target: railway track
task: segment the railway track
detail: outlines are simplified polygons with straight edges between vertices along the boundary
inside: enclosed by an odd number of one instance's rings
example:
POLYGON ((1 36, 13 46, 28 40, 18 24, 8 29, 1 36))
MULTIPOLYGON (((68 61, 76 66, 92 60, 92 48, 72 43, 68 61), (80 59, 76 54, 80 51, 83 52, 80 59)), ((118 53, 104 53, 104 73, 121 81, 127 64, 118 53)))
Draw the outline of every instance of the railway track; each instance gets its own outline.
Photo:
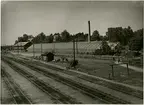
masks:
MULTIPOLYGON (((89 96, 93 98, 98 99, 104 102, 104 103, 115 104, 127 104, 131 103, 124 100, 120 99, 109 94, 103 92, 96 89, 83 84, 72 80, 68 78, 63 77, 59 75, 51 73, 40 68, 35 66, 36 65, 29 64, 29 63, 24 61, 18 60, 18 62, 28 67, 33 70, 38 72, 44 75, 56 80, 60 82, 76 89, 89 96)), ((12 59, 15 61, 16 61, 16 59, 12 59)))
POLYGON ((53 100, 57 103, 62 104, 60 103, 67 104, 81 104, 81 102, 79 102, 75 99, 71 98, 72 97, 65 95, 67 94, 62 93, 58 90, 48 84, 47 84, 41 80, 40 80, 35 76, 30 73, 23 70, 15 65, 9 61, 5 59, 3 59, 4 61, 5 62, 12 68, 17 72, 23 76, 27 79, 33 84, 41 90, 49 95, 52 99, 53 100))
POLYGON ((78 73, 62 69, 48 65, 37 62, 33 63, 40 66, 48 67, 46 68, 52 69, 56 71, 62 72, 67 74, 70 75, 77 76, 77 77, 93 83, 94 83, 107 87, 117 91, 119 91, 126 94, 131 95, 138 98, 143 99, 143 91, 137 90, 135 90, 131 88, 117 84, 112 83, 98 79, 87 76, 82 75, 78 73))
POLYGON ((2 76, 2 77, 8 88, 8 90, 9 90, 11 95, 14 100, 15 104, 32 104, 32 102, 24 93, 20 88, 14 81, 9 74, 9 72, 8 74, 2 66, 1 72, 2 76))
MULTIPOLYGON (((109 88, 114 90, 119 91, 126 94, 131 95, 138 98, 143 99, 143 91, 137 90, 135 90, 131 88, 117 84, 112 83, 98 79, 82 75, 71 71, 69 71, 62 69, 52 66, 44 64, 40 62, 35 61, 34 64, 37 65, 46 67, 53 70, 58 71, 65 73, 69 75, 77 76, 77 77, 93 83, 95 83, 109 88)), ((31 63, 30 61, 29 63, 31 63)))

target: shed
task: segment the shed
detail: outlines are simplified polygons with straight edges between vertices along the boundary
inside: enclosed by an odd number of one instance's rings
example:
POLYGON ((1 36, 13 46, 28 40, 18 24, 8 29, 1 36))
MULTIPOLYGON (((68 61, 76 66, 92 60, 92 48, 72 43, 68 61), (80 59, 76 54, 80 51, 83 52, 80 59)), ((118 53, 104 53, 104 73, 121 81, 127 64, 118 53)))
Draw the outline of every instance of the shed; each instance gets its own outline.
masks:
POLYGON ((42 56, 46 56, 46 61, 48 62, 54 60, 54 54, 51 52, 47 52, 41 55, 42 56))

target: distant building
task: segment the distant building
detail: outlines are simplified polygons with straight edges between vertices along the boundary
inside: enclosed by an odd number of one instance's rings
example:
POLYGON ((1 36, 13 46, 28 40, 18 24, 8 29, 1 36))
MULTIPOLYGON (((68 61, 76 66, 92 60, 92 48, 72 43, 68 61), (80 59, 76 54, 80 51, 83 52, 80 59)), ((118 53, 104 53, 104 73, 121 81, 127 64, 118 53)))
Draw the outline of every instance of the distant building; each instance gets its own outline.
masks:
POLYGON ((25 44, 29 43, 27 42, 18 42, 18 43, 14 45, 14 49, 12 49, 17 51, 18 50, 24 51, 25 49, 24 48, 25 44))
POLYGON ((51 52, 46 52, 40 55, 48 62, 54 60, 54 54, 51 52))
POLYGON ((19 51, 17 50, 22 51, 27 51, 27 48, 31 46, 32 44, 32 39, 35 38, 31 36, 27 39, 29 40, 25 42, 19 42, 13 45, 13 50, 15 51, 19 51))
POLYGON ((18 42, 18 43, 14 45, 13 50, 15 51, 19 51, 17 50, 22 51, 26 51, 28 47, 30 47, 32 44, 31 40, 27 41, 29 42, 18 42))

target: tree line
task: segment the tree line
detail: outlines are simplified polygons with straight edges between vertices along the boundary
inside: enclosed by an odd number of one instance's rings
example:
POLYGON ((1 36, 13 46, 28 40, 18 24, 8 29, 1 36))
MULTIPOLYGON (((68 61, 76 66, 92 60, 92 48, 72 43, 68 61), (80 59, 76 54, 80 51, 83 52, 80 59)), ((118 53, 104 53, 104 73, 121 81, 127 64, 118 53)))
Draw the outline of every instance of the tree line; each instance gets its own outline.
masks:
MULTIPOLYGON (((18 38, 15 42, 15 44, 19 42, 24 42, 28 41, 29 38, 33 38, 33 43, 46 43, 61 42, 69 42, 74 40, 72 39, 77 39, 77 41, 87 41, 88 39, 88 34, 86 33, 80 32, 75 34, 71 34, 66 30, 64 30, 64 31, 60 33, 56 33, 48 35, 47 35, 42 32, 36 36, 34 37, 31 35, 24 34, 22 37, 18 37, 18 38)), ((106 36, 101 36, 97 30, 95 30, 92 34, 90 39, 92 40, 90 41, 97 41, 95 40, 99 41, 105 39, 107 39, 106 36)))
MULTIPOLYGON (((91 41, 104 41, 115 42, 119 42, 121 46, 129 46, 129 49, 132 50, 136 50, 138 51, 142 49, 143 47, 143 29, 140 29, 136 31, 133 31, 129 25, 127 28, 117 27, 112 28, 108 28, 106 35, 103 36, 99 34, 98 30, 93 31, 93 32, 90 38, 91 41)), ((59 33, 55 33, 53 34, 47 35, 42 32, 36 36, 34 37, 31 35, 24 34, 22 37, 18 37, 18 38, 15 42, 15 44, 19 42, 25 42, 29 40, 27 39, 33 38, 32 42, 35 43, 46 43, 63 42, 69 42, 74 40, 72 39, 77 39, 77 41, 87 41, 88 39, 88 34, 86 33, 80 32, 75 34, 71 34, 66 30, 62 31, 64 32, 59 33)), ((104 45, 108 46, 105 44, 104 44, 104 45)))

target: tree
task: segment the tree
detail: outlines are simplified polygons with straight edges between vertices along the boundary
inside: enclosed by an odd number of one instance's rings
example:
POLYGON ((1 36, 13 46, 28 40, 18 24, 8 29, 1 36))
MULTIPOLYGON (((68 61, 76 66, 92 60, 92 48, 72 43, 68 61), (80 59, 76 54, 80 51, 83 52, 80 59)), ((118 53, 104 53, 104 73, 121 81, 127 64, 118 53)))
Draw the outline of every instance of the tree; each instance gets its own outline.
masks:
POLYGON ((18 37, 18 42, 23 42, 23 37, 18 37))
POLYGON ((53 36, 54 35, 50 34, 49 39, 49 43, 52 43, 53 41, 53 36))
POLYGON ((129 50, 136 51, 140 51, 143 47, 143 29, 141 29, 136 31, 135 31, 133 36, 130 40, 128 46, 129 44, 129 50))
POLYGON ((77 38, 79 42, 80 41, 85 41, 85 36, 83 32, 82 33, 80 32, 76 34, 75 33, 74 38, 77 38))
POLYGON ((133 36, 134 35, 133 31, 129 25, 128 28, 124 28, 123 31, 123 39, 120 41, 122 45, 127 45, 130 40, 133 36))
POLYGON ((70 36, 69 32, 66 31, 68 30, 64 30, 61 34, 61 36, 62 42, 66 42, 70 41, 70 36))
POLYGON ((86 32, 84 35, 85 41, 88 41, 88 34, 86 32))
POLYGON ((108 36, 105 35, 105 37, 104 35, 102 40, 104 41, 108 41, 108 36))
POLYGON ((130 40, 129 45, 129 50, 136 51, 142 50, 141 49, 141 38, 139 37, 134 37, 130 40))
POLYGON ((61 42, 61 37, 59 33, 56 33, 52 36, 54 37, 54 41, 57 42, 61 42))
POLYGON ((34 38, 33 35, 28 35, 28 38, 34 38))
POLYGON ((137 35, 131 38, 128 45, 129 45, 129 50, 136 51, 140 51, 143 47, 143 37, 140 33, 139 36, 137 33, 137 35))
POLYGON ((39 37, 40 42, 44 42, 44 41, 46 37, 46 35, 42 32, 38 35, 39 37))
POLYGON ((123 48, 121 44, 120 43, 116 45, 115 48, 115 53, 119 55, 120 55, 121 52, 123 48))
POLYGON ((100 37, 100 41, 101 40, 105 39, 103 38, 105 37, 100 35, 99 39, 100 37))
POLYGON ((16 40, 14 44, 17 44, 18 42, 18 40, 16 40))
POLYGON ((33 42, 36 43, 41 43, 45 42, 46 35, 42 32, 39 34, 35 37, 34 36, 33 42))
POLYGON ((106 55, 104 54, 109 54, 111 50, 111 49, 107 42, 106 41, 102 41, 101 47, 102 53, 102 54, 106 55))
POLYGON ((27 34, 23 34, 23 40, 24 42, 28 41, 28 35, 27 34))
POLYGON ((96 30, 95 30, 92 35, 91 40, 93 41, 97 40, 98 42, 100 40, 100 36, 98 31, 96 30))
POLYGON ((50 36, 46 36, 45 41, 47 43, 52 43, 54 38, 53 35, 53 34, 48 35, 50 36))
POLYGON ((132 38, 134 34, 133 31, 129 25, 127 28, 118 27, 112 28, 108 28, 108 32, 106 32, 106 36, 107 35, 110 42, 120 42, 120 44, 125 46, 126 45, 127 45, 130 39, 131 38, 132 38))

